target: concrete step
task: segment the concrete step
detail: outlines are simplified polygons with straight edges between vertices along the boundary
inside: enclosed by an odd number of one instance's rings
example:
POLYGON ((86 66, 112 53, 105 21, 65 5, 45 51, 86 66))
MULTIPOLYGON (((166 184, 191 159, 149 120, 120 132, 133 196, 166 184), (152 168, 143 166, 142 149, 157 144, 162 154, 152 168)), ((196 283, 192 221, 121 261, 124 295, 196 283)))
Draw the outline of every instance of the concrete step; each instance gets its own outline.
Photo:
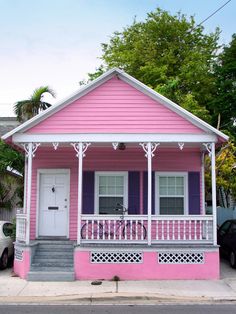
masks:
POLYGON ((34 259, 34 261, 41 263, 42 262, 50 262, 50 263, 57 262, 68 263, 66 262, 73 263, 73 257, 69 258, 65 257, 54 258, 53 256, 38 256, 37 258, 37 255, 34 259))
POLYGON ((51 239, 45 240, 41 240, 37 239, 36 242, 40 244, 55 244, 53 243, 58 244, 68 244, 72 245, 76 242, 75 241, 67 240, 49 240, 51 239))
POLYGON ((73 252, 48 252, 40 251, 36 251, 36 254, 34 256, 35 259, 40 258, 47 258, 62 259, 60 258, 69 259, 73 259, 73 252))
POLYGON ((28 274, 27 280, 30 281, 73 281, 75 280, 75 276, 74 272, 60 271, 53 271, 55 272, 49 271, 30 271, 28 274))
POLYGON ((62 266, 64 267, 60 266, 56 267, 57 266, 33 266, 32 264, 30 271, 39 272, 43 271, 50 272, 55 272, 59 271, 68 272, 73 272, 74 270, 75 269, 71 266, 62 266))
POLYGON ((39 244, 38 247, 38 249, 49 250, 53 251, 55 249, 62 251, 65 249, 71 249, 71 250, 73 249, 73 245, 69 244, 71 245, 66 245, 62 244, 58 245, 59 244, 39 244))
POLYGON ((74 265, 74 263, 70 261, 70 262, 53 261, 35 261, 30 265, 40 267, 73 267, 74 265))
POLYGON ((37 252, 44 253, 44 252, 47 253, 52 253, 56 252, 64 254, 67 253, 72 253, 74 252, 74 248, 70 247, 63 248, 59 247, 56 247, 52 250, 51 248, 45 247, 38 247, 37 250, 37 252))
POLYGON ((30 271, 28 275, 28 281, 70 281, 74 280, 74 242, 70 241, 62 241, 64 240, 57 241, 51 241, 43 241, 39 243, 36 249, 33 261, 31 265, 30 271))

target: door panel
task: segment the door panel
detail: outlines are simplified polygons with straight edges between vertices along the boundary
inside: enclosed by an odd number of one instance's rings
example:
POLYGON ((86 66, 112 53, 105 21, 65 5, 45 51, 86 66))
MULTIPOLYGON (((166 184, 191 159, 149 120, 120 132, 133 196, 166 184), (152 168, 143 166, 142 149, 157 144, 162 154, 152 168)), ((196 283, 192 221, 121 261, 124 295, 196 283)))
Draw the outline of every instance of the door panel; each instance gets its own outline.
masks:
POLYGON ((42 173, 40 174, 39 183, 39 236, 68 236, 68 212, 69 206, 68 202, 69 196, 68 194, 69 190, 69 173, 61 173, 56 173, 46 174, 42 173))

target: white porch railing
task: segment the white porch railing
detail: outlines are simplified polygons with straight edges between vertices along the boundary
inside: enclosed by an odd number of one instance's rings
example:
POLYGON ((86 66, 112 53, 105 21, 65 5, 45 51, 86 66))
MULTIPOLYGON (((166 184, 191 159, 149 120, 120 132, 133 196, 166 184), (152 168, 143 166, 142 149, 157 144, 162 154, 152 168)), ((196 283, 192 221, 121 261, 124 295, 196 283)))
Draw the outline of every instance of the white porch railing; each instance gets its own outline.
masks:
MULTIPOLYGON (((124 216, 124 219, 118 216, 98 215, 82 215, 81 240, 82 243, 147 243, 148 231, 148 219, 147 215, 130 215, 124 216)), ((213 216, 180 216, 152 216, 151 231, 151 244, 166 243, 180 243, 184 244, 191 243, 206 243, 213 244, 213 216)))
POLYGON ((23 213, 22 214, 22 210, 18 210, 18 213, 16 215, 16 240, 17 242, 21 242, 26 243, 27 221, 27 215, 23 213))
POLYGON ((186 243, 213 243, 213 216, 206 216, 192 215, 190 216, 152 216, 152 243, 169 243, 173 242, 186 243))
POLYGON ((83 242, 90 243, 97 242, 108 243, 118 243, 122 242, 129 243, 143 243, 147 242, 147 215, 134 215, 136 216, 127 215, 122 218, 117 215, 82 215, 81 240, 83 244, 83 242))

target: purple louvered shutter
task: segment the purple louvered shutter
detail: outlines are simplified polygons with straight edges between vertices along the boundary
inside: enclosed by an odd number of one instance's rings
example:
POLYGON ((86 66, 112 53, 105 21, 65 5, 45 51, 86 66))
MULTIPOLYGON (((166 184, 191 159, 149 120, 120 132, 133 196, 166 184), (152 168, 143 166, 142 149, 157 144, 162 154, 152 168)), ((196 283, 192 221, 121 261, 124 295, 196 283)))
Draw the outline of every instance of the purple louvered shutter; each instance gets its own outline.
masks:
MULTIPOLYGON (((147 204, 148 186, 148 173, 146 170, 143 174, 143 213, 146 214, 147 214, 147 204)), ((152 175, 152 214, 155 214, 155 173, 153 170, 152 175)))
POLYGON ((189 214, 192 215, 196 215, 200 214, 200 173, 198 172, 189 172, 188 175, 188 181, 189 199, 189 214))
POLYGON ((128 214, 136 215, 140 214, 140 173, 137 171, 130 171, 128 174, 128 214))
POLYGON ((85 214, 94 214, 94 172, 90 171, 84 171, 83 174, 83 184, 82 203, 82 213, 85 214))

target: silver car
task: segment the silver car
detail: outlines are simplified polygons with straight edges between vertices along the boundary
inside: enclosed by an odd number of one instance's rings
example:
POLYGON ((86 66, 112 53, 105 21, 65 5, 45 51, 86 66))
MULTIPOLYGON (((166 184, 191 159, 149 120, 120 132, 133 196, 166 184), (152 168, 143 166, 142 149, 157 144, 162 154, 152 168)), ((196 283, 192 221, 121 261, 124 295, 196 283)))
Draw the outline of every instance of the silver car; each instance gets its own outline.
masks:
POLYGON ((13 242, 14 240, 12 236, 13 234, 13 224, 7 221, 0 221, 0 269, 5 269, 8 265, 9 259, 12 258, 14 251, 13 242))

